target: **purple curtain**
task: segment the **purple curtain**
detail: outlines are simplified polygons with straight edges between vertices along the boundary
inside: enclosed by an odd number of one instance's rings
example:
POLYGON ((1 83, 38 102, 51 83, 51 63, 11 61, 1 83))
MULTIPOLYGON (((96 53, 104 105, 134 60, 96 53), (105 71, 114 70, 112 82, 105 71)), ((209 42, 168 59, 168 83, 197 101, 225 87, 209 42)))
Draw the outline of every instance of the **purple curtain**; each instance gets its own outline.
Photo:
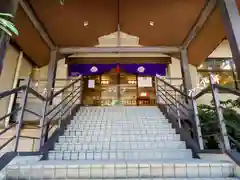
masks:
POLYGON ((69 64, 68 67, 68 75, 71 76, 88 75, 104 74, 104 72, 108 72, 109 71, 113 68, 116 68, 116 64, 94 64, 96 65, 90 64, 69 64))
POLYGON ((120 65, 121 69, 122 69, 129 73, 142 75, 146 75, 155 76, 157 74, 162 75, 160 76, 165 76, 166 74, 166 64, 122 64, 120 65))
MULTIPOLYGON (((68 75, 70 76, 89 75, 100 74, 104 74, 104 72, 108 72, 109 71, 113 68, 117 68, 117 64, 94 64, 96 65, 90 64, 69 64, 68 67, 68 75)), ((166 64, 120 64, 120 69, 132 74, 145 75, 154 76, 157 74, 164 76, 166 75, 166 64)))

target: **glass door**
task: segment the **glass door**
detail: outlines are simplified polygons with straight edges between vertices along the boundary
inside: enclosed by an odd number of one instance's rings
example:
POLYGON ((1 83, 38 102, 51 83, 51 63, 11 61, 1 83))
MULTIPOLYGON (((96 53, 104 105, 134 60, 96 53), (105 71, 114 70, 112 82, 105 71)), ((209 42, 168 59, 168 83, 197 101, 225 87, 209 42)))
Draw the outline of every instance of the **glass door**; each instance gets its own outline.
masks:
POLYGON ((120 102, 122 105, 129 106, 133 106, 137 105, 137 77, 136 75, 127 73, 123 71, 121 71, 120 74, 120 102))

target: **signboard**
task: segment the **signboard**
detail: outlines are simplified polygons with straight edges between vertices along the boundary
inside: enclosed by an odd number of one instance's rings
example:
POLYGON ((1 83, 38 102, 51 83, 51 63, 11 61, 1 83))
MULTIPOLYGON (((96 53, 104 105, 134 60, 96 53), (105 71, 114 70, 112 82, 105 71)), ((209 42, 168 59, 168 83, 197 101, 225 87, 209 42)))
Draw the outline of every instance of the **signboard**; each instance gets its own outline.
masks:
POLYGON ((95 80, 88 80, 88 88, 95 88, 95 80))
POLYGON ((152 77, 138 77, 138 87, 152 87, 152 77))

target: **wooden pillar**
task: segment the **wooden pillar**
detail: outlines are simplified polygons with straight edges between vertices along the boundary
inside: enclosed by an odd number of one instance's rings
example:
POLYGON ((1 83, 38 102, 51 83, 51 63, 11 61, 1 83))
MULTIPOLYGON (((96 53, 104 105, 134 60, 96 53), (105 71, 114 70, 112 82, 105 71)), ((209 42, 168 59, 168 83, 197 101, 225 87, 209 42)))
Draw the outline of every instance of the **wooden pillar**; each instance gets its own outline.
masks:
POLYGON ((186 93, 187 95, 192 88, 191 78, 189 69, 188 58, 188 53, 187 49, 183 49, 181 52, 181 62, 180 60, 181 64, 180 62, 181 66, 181 70, 183 81, 185 95, 186 93))
POLYGON ((235 0, 219 0, 218 2, 220 7, 224 24, 225 31, 229 42, 236 68, 237 74, 237 79, 240 80, 240 10, 239 10, 235 0))

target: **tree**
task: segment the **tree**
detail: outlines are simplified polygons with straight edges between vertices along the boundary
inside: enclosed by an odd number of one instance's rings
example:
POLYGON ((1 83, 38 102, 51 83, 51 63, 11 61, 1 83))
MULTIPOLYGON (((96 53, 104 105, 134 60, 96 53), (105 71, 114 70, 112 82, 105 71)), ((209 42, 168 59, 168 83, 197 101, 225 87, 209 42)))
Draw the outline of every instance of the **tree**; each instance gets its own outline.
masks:
MULTIPOLYGON (((211 105, 198 105, 199 117, 202 131, 205 147, 207 149, 217 149, 219 146, 220 130, 216 112, 212 102, 211 101, 211 105)), ((240 142, 240 114, 235 109, 240 107, 240 102, 237 98, 237 100, 233 100, 221 101, 220 104, 221 104, 223 113, 224 119, 226 126, 228 135, 230 139, 230 141, 232 148, 237 149, 240 147, 237 142, 240 142)))

